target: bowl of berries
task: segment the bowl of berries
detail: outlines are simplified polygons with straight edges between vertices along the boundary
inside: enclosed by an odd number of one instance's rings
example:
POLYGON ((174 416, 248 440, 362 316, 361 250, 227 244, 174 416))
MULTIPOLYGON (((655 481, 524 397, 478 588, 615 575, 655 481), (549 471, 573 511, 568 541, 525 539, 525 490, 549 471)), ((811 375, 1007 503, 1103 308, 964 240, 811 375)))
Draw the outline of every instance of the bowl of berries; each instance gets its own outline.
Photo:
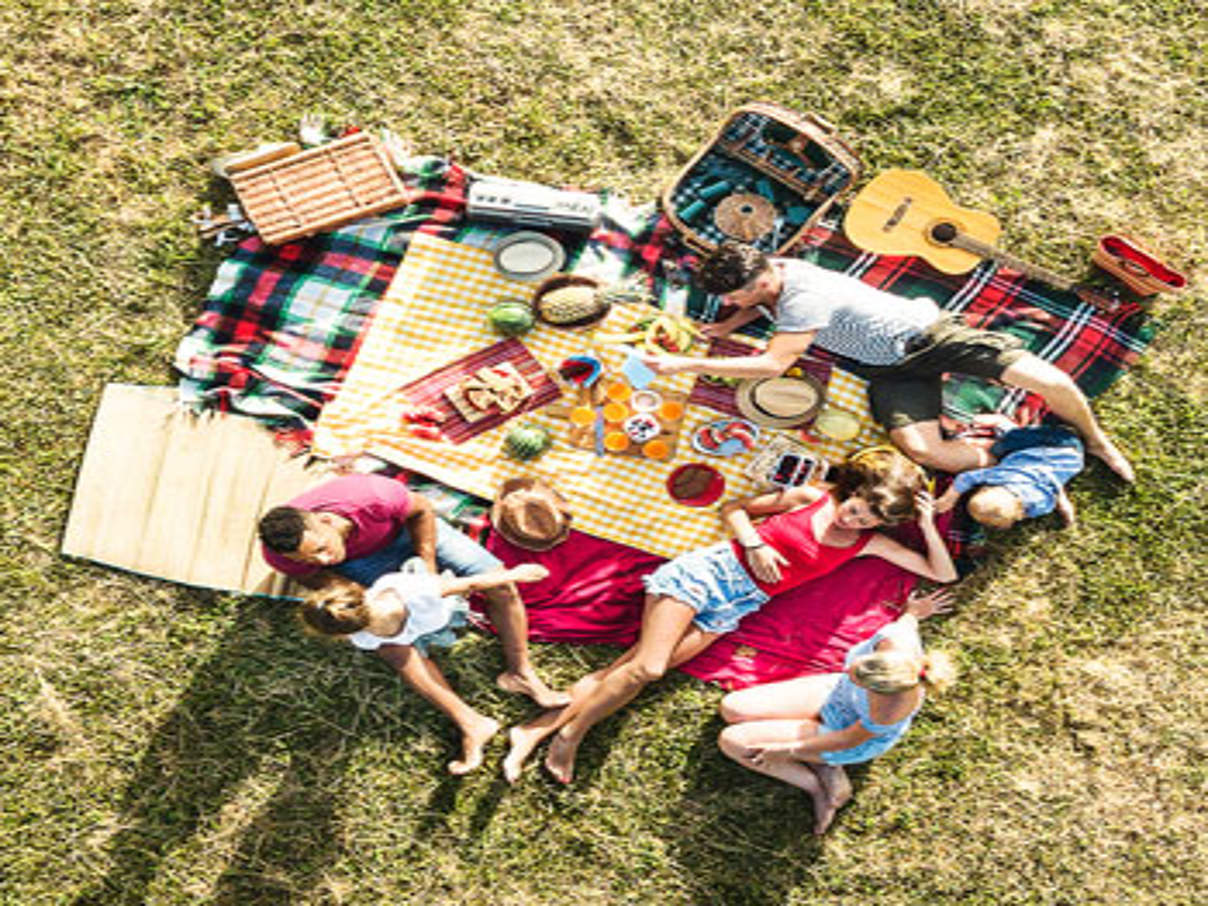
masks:
POLYGON ((754 448, 760 436, 760 428, 751 421, 741 418, 721 418, 702 425, 693 432, 691 438, 692 447, 702 454, 721 457, 731 457, 743 454, 754 448))

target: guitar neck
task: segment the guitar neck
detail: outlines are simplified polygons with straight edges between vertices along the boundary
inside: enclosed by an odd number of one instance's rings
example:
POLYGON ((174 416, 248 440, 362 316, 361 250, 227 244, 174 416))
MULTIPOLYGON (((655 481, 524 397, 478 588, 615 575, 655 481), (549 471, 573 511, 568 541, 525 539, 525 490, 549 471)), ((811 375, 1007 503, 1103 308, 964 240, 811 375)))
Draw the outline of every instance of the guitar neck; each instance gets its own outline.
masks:
POLYGON ((1076 282, 1045 268, 1036 266, 1011 254, 958 232, 947 244, 965 250, 982 257, 990 259, 1019 271, 1028 277, 1042 281, 1061 290, 1072 290, 1076 282))

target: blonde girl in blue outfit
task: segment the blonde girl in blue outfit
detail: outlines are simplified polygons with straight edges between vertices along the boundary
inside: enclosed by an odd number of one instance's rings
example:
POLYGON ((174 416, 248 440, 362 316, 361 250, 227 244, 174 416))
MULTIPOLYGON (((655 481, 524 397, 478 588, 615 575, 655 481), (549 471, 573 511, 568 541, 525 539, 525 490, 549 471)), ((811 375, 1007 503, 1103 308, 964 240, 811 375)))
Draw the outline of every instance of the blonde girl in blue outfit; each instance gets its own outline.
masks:
POLYGON ((720 706, 721 716, 730 724, 719 736, 719 746, 725 754, 743 766, 804 789, 812 798, 815 815, 814 834, 824 834, 837 811, 851 798, 851 787, 842 765, 864 763, 889 750, 907 731, 924 700, 924 688, 939 692, 955 676, 951 661, 941 652, 925 653, 918 634, 918 620, 951 610, 951 592, 944 590, 910 596, 898 619, 848 651, 843 672, 809 676, 745 689, 725 696, 720 706))

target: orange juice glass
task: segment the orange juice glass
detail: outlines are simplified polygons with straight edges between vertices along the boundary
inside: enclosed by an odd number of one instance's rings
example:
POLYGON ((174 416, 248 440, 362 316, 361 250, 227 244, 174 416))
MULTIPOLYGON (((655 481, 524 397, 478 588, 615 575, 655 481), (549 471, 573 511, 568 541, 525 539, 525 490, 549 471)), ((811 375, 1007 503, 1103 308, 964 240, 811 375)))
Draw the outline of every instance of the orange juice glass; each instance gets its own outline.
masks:
POLYGON ((658 460, 666 459, 670 452, 670 446, 663 440, 656 438, 645 443, 642 448, 642 453, 645 457, 658 460))
POLYGON ((610 399, 619 403, 622 403, 628 400, 632 394, 632 389, 628 383, 622 380, 615 380, 606 388, 606 396, 610 399))
POLYGON ((684 412, 684 407, 682 403, 674 400, 667 400, 663 402, 658 411, 660 419, 664 422, 675 422, 683 416, 684 412))
POLYGON ((589 406, 581 405, 573 408, 568 416, 572 424, 579 426, 588 426, 593 424, 595 420, 595 411, 589 406))
POLYGON ((630 439, 623 431, 610 431, 604 435, 603 442, 603 446, 608 450, 612 452, 620 452, 626 450, 630 444, 630 439))
POLYGON ((605 405, 602 410, 604 417, 608 422, 617 423, 622 422, 629 414, 629 408, 620 402, 612 402, 605 405))

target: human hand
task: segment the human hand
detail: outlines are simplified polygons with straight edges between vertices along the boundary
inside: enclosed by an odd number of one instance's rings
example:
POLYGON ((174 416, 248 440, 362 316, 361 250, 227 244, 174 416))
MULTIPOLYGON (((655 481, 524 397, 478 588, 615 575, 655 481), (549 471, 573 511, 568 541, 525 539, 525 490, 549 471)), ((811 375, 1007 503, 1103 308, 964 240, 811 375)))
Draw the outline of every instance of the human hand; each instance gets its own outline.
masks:
POLYGON ((789 563, 788 559, 770 545, 763 544, 757 547, 748 549, 746 556, 747 561, 756 578, 763 582, 772 583, 778 582, 781 577, 780 567, 789 563))
POLYGON ((673 375, 683 370, 683 357, 656 354, 641 352, 637 356, 643 364, 659 375, 673 375))
POLYGON ((550 575, 550 570, 546 567, 540 564, 532 563, 526 563, 514 567, 509 571, 512 581, 523 583, 529 583, 541 581, 550 575))
POLYGON ((952 485, 940 497, 934 500, 934 509, 935 513, 941 514, 949 511, 955 506, 959 499, 960 495, 952 485))
POLYGON ((716 339, 725 337, 732 333, 735 328, 730 322, 729 318, 724 320, 706 325, 702 325, 699 329, 701 334, 705 337, 711 339, 716 339))
POLYGON ((911 592, 902 608, 903 613, 913 616, 917 619, 921 620, 937 614, 945 614, 951 612, 954 608, 954 596, 951 590, 947 588, 939 588, 927 592, 923 592, 917 589, 911 592))
POLYGON ((936 502, 931 493, 926 490, 921 490, 915 493, 914 501, 918 515, 918 521, 921 525, 925 525, 933 523, 936 510, 936 502))

